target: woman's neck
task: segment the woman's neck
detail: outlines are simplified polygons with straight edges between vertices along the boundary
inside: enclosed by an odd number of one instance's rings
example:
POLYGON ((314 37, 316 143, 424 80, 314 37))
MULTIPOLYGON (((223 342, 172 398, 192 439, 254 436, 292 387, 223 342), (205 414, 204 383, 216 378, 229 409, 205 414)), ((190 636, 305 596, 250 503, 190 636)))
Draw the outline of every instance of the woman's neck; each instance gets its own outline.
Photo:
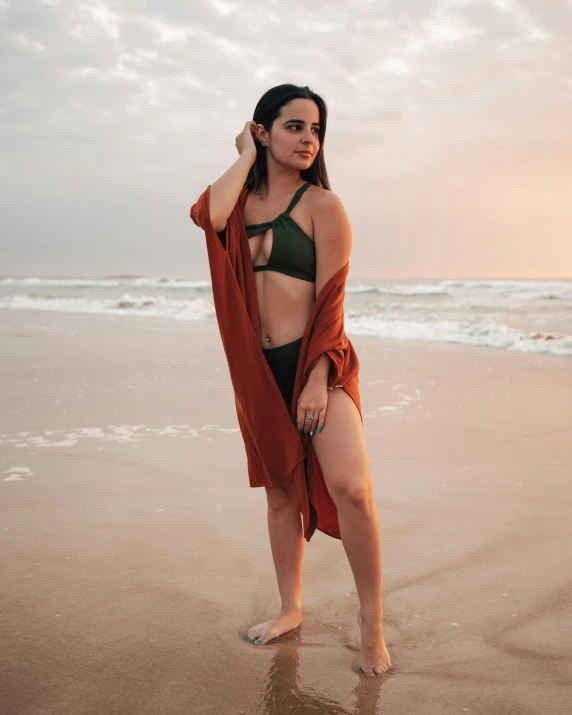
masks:
POLYGON ((270 201, 277 200, 296 191, 305 182, 298 172, 298 176, 278 177, 268 177, 267 181, 261 188, 258 193, 262 195, 266 200, 270 201))

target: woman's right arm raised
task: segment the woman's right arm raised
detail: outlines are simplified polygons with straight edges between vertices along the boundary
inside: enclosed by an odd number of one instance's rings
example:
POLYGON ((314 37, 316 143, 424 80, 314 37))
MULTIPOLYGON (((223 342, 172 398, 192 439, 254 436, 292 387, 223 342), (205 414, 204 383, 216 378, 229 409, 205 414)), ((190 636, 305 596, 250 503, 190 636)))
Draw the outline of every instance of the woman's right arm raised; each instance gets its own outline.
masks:
POLYGON ((256 148, 253 135, 257 125, 255 121, 247 121, 242 131, 235 139, 235 144, 240 156, 233 165, 210 186, 210 215, 211 221, 217 233, 221 233, 225 229, 227 221, 235 206, 250 170, 256 159, 256 148))

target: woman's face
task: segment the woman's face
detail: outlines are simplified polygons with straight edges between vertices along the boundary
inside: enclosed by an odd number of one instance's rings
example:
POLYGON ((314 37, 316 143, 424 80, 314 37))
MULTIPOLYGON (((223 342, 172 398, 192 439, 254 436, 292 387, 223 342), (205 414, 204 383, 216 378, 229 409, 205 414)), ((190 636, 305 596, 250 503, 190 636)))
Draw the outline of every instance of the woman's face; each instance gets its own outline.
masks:
POLYGON ((262 125, 258 126, 258 137, 267 147, 267 151, 274 160, 281 164, 302 170, 309 168, 312 164, 320 147, 318 133, 320 120, 318 107, 313 100, 302 98, 297 98, 282 106, 280 116, 276 118, 272 126, 271 134, 265 131, 262 125), (302 151, 307 151, 310 155, 299 153, 302 151))

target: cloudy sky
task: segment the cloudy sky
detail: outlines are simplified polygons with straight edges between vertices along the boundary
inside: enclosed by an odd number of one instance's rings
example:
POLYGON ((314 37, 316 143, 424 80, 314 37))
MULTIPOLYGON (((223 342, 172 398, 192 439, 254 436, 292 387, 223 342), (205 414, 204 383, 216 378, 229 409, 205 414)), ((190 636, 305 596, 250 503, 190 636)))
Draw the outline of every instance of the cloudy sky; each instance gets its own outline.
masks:
POLYGON ((234 139, 249 119, 260 96, 272 86, 287 82, 309 86, 324 97, 330 111, 324 151, 333 192, 341 197, 354 230, 350 277, 572 277, 572 0, 290 0, 88 0, 0 0, 1 164, 0 275, 85 275, 134 274, 208 278, 204 236, 189 218, 189 209, 200 193, 237 159, 234 139))

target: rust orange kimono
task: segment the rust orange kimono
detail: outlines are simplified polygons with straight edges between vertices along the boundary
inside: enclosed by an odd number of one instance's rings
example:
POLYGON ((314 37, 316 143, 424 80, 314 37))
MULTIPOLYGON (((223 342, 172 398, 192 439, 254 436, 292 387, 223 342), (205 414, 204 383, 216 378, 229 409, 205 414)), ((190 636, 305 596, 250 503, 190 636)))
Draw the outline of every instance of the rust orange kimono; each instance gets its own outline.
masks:
POLYGON ((324 285, 312 308, 301 345, 290 413, 266 360, 261 346, 257 296, 249 244, 242 213, 249 190, 244 186, 220 238, 210 221, 210 184, 190 210, 191 219, 205 231, 215 310, 233 387, 238 421, 246 450, 250 487, 272 486, 285 477, 294 478, 299 498, 304 536, 309 542, 316 528, 333 537, 340 538, 337 509, 327 489, 320 465, 312 447, 312 437, 299 432, 295 424, 298 398, 307 381, 309 373, 324 352, 331 358, 327 387, 342 387, 354 400, 363 422, 358 384, 359 361, 353 346, 345 334, 343 305, 349 261, 324 285))

